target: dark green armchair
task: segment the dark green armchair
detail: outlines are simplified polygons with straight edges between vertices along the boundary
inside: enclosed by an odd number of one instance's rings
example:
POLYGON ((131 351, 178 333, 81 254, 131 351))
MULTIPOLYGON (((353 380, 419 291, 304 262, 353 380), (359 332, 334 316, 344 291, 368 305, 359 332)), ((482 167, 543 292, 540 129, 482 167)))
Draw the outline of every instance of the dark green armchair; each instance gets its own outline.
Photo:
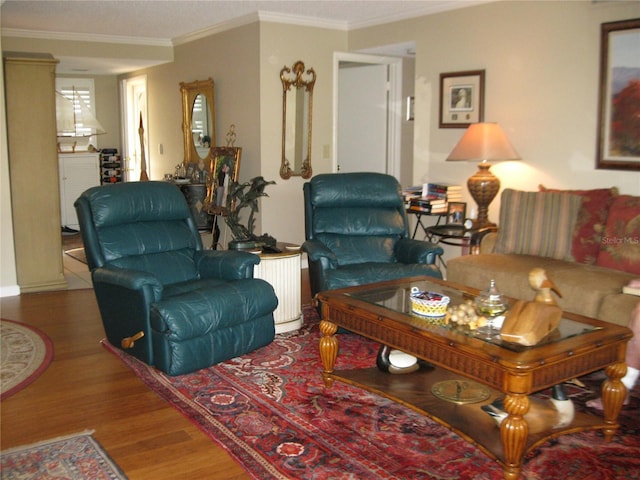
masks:
POLYGON ((308 256, 311 293, 351 286, 420 275, 443 278, 435 262, 437 255, 441 255, 444 251, 433 243, 411 239, 400 185, 393 176, 376 173, 319 174, 303 185, 305 216, 305 241, 302 247, 308 256))
POLYGON ((272 286, 263 280, 253 278, 253 267, 261 261, 258 256, 246 252, 205 250, 184 196, 175 185, 164 182, 133 182, 94 187, 84 192, 75 202, 82 237, 95 292, 107 338, 113 345, 124 349, 144 362, 172 375, 188 373, 243 354, 268 344, 273 340, 275 332, 273 314, 278 302, 272 286))

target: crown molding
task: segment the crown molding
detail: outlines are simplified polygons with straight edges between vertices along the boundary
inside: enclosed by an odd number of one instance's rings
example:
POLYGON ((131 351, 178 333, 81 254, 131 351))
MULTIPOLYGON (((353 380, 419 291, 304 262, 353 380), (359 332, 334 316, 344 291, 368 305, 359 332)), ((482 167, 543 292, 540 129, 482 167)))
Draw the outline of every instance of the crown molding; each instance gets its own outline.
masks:
POLYGON ((435 0, 427 5, 423 5, 410 10, 401 11, 394 15, 387 15, 360 22, 353 22, 349 24, 348 30, 352 30, 370 27, 423 16, 432 15, 449 11, 495 2, 501 0, 471 0, 439 1, 435 0))
POLYGON ((57 32, 7 28, 2 28, 2 37, 30 38, 37 39, 84 42, 88 42, 120 44, 166 47, 173 47, 172 42, 168 39, 122 36, 113 35, 57 32))
POLYGON ((445 1, 435 0, 428 5, 424 5, 408 11, 403 11, 393 15, 388 15, 360 22, 350 22, 342 20, 333 20, 279 13, 259 11, 229 20, 171 39, 83 33, 70 33, 9 28, 2 29, 2 37, 12 37, 70 41, 136 45, 147 46, 171 47, 187 43, 219 33, 252 23, 261 21, 268 22, 346 31, 380 25, 417 17, 493 2, 498 0, 467 0, 445 1))
POLYGON ((173 38, 171 42, 173 46, 177 46, 229 30, 255 22, 259 20, 258 13, 252 13, 210 26, 190 33, 173 38))
POLYGON ((344 21, 330 21, 323 19, 278 13, 260 11, 249 14, 189 33, 172 39, 173 46, 175 46, 187 43, 245 25, 260 21, 276 23, 289 24, 300 26, 314 27, 341 30, 348 30, 348 23, 344 21))

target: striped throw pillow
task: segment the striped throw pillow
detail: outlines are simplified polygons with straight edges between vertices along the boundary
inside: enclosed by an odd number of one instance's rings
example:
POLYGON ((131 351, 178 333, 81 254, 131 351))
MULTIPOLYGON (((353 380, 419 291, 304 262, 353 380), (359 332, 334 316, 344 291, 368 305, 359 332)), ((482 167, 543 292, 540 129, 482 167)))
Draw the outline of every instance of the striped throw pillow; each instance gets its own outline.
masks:
POLYGON ((573 261, 572 248, 572 239, 577 217, 582 201, 581 196, 562 193, 542 192, 526 192, 509 189, 505 189, 501 196, 500 219, 498 235, 495 248, 495 253, 531 255, 573 261))

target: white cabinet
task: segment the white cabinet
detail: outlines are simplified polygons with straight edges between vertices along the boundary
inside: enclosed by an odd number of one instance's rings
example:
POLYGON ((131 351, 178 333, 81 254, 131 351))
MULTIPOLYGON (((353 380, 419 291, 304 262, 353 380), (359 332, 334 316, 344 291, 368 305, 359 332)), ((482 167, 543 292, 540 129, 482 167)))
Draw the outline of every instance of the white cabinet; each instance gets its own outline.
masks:
POLYGON ((100 185, 100 166, 98 153, 74 153, 72 154, 59 154, 60 201, 61 203, 61 219, 62 227, 67 227, 76 230, 79 228, 77 216, 73 205, 76 199, 86 190, 91 187, 100 185))

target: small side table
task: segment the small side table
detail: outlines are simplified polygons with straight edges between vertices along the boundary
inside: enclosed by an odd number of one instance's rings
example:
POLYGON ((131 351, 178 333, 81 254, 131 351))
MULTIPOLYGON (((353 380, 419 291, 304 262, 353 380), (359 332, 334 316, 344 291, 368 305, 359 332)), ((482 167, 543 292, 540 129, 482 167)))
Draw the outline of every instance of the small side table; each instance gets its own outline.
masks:
POLYGON ((414 240, 420 226, 424 232, 426 236, 428 236, 427 229, 431 227, 425 226, 422 222, 422 216, 432 216, 437 217, 435 226, 439 226, 442 218, 447 216, 447 213, 429 213, 417 211, 416 210, 406 209, 406 214, 416 215, 416 224, 411 237, 414 240))
POLYGON ((272 285, 280 304, 274 312, 275 333, 283 333, 299 329, 304 321, 301 306, 301 253, 300 246, 279 242, 275 245, 280 252, 263 252, 258 254, 262 261, 254 268, 254 277, 265 280, 272 285))
MULTIPOLYGON (((493 225, 480 228, 472 228, 468 229, 461 225, 445 224, 447 225, 437 225, 425 228, 425 232, 428 240, 436 244, 441 243, 446 245, 457 246, 468 249, 471 254, 479 254, 477 245, 472 244, 472 239, 478 234, 491 231, 497 231, 497 227, 493 225)), ((439 260, 446 269, 446 264, 440 255, 439 260)))

